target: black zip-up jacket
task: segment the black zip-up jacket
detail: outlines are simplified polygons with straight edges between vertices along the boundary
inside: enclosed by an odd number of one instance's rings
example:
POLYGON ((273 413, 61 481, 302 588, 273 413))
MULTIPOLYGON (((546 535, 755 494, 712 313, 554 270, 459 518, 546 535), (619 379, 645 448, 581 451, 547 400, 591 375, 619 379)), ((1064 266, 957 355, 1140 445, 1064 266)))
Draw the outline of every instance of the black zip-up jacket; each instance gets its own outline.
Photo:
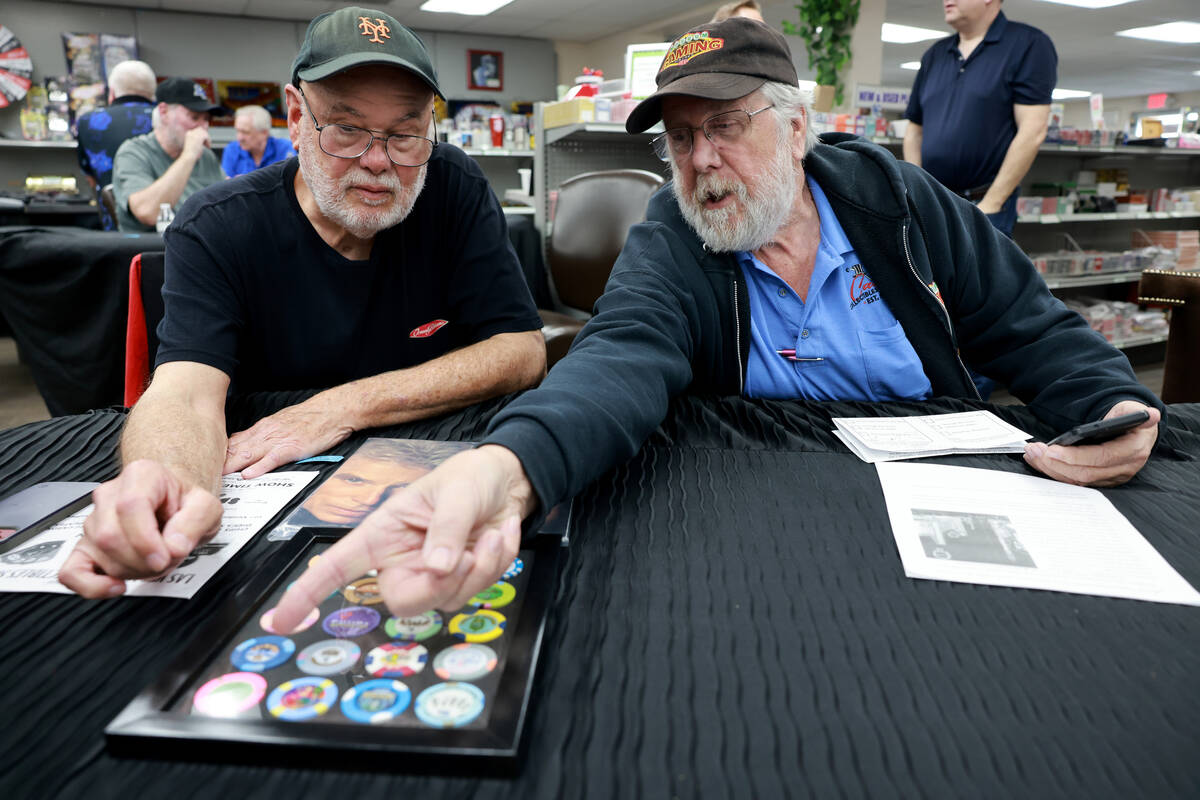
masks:
MULTIPOLYGON (((821 186, 857 255, 918 354, 935 396, 979 398, 963 363, 1002 381, 1042 419, 1059 431, 1103 416, 1115 403, 1128 398, 1163 409, 1156 396, 1137 382, 1126 358, 1052 295, 1024 253, 971 204, 945 189, 920 168, 897 160, 883 148, 846 134, 825 134, 804 159, 805 171, 821 186)), ((682 218, 669 184, 652 197, 645 222, 633 227, 592 317, 570 350, 539 387, 522 395, 495 416, 484 441, 508 447, 519 457, 544 509, 575 494, 599 474, 631 457, 665 416, 670 398, 684 392, 733 396, 742 393, 750 344, 750 311, 743 274, 732 253, 710 253, 682 218)))

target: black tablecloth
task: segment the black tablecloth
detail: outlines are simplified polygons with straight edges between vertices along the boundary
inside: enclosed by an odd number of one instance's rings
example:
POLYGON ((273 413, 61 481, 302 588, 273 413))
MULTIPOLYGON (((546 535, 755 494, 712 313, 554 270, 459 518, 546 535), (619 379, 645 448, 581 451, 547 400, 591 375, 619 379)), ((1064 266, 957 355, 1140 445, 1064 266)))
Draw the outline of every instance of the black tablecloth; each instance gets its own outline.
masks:
POLYGON ((164 243, 158 234, 126 234, 65 227, 24 227, 0 228, 0 316, 5 317, 51 415, 59 416, 122 403, 129 269, 132 256, 145 251, 161 251, 164 243))
MULTIPOLYGON (((634 460, 596 481, 577 501, 572 541, 548 623, 522 771, 515 779, 419 776, 339 771, 335 762, 294 769, 118 759, 104 750, 102 727, 170 661, 182 642, 276 545, 257 539, 194 601, 143 598, 98 602, 48 595, 0 594, 0 672, 4 677, 5 721, 0 727, 0 796, 9 797, 617 797, 1198 797, 1200 789, 1200 609, 1099 597, 907 579, 896 552, 875 470, 849 454, 829 435, 829 416, 964 410, 975 406, 946 400, 920 407, 684 399, 634 460)), ((1200 587, 1200 405, 1173 406, 1160 453, 1131 484, 1104 493, 1187 580, 1200 587)), ((108 478, 121 414, 104 411, 0 432, 0 496, 40 480, 108 478)), ((503 400, 441 419, 388 429, 387 435, 470 440, 503 400)), ((1024 472, 1019 456, 936 458, 940 462, 1024 472)), ((996 411, 1039 436, 1047 433, 1019 407, 996 411)))

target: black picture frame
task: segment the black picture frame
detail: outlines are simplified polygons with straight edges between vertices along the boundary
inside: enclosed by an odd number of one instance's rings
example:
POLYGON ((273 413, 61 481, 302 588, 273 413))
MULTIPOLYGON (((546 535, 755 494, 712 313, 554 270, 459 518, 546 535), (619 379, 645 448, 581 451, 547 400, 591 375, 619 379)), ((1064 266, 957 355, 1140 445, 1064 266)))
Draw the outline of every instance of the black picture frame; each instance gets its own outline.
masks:
POLYGON ((520 553, 528 572, 516 624, 511 634, 485 726, 477 729, 374 725, 325 718, 318 724, 290 722, 272 718, 230 719, 197 715, 179 708, 189 704, 197 682, 229 652, 229 646, 280 592, 316 552, 338 540, 346 530, 304 528, 242 588, 224 602, 211 621, 198 631, 159 678, 135 697, 105 729, 108 748, 116 756, 298 766, 320 763, 338 768, 462 774, 467 770, 505 775, 517 772, 549 604, 553 597, 562 542, 558 536, 540 535, 523 544, 520 553))

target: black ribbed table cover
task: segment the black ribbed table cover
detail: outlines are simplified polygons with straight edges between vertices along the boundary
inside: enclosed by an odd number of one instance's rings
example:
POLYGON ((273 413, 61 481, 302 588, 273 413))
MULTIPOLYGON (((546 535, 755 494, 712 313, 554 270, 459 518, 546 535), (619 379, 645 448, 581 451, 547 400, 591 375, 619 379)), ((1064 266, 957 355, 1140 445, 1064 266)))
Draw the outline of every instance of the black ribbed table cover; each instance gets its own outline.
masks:
MULTIPOLYGON (((194 600, 138 598, 99 602, 47 594, 0 594, 0 673, 3 677, 0 797, 353 798, 1029 797, 1200 798, 1200 609, 1100 597, 907 579, 895 548, 874 468, 851 455, 828 433, 830 416, 957 411, 986 406, 949 400, 909 405, 817 404, 686 398, 633 460, 598 480, 577 501, 571 545, 548 624, 521 774, 509 780, 341 771, 334 760, 296 769, 114 758, 105 751, 103 728, 165 665, 222 598, 277 546, 259 537, 194 600)), ((1187 580, 1200 587, 1200 405, 1173 405, 1158 455, 1131 484, 1104 493, 1187 580)), ((0 432, 0 497, 41 480, 105 479, 115 474, 114 450, 123 414, 98 412, 0 432)), ((370 433, 405 437, 470 440, 504 400, 438 419, 370 433)), ((972 456, 933 461, 1024 472, 1019 456, 972 456)), ((996 413, 1041 438, 1048 433, 1025 409, 1002 407, 996 413)))

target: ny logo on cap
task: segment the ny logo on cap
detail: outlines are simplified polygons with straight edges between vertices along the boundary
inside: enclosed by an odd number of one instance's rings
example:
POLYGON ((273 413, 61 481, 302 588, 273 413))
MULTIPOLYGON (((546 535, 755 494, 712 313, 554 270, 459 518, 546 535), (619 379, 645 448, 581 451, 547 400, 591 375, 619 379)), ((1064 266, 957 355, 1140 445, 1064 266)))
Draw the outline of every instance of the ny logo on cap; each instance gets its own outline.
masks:
POLYGON ((204 88, 198 83, 193 83, 193 94, 197 97, 206 101, 209 99, 204 88))
POLYGON ((359 26, 361 30, 361 35, 371 37, 368 41, 374 43, 384 43, 383 39, 390 38, 390 30, 387 24, 383 19, 379 18, 373 24, 366 16, 359 17, 359 26))

